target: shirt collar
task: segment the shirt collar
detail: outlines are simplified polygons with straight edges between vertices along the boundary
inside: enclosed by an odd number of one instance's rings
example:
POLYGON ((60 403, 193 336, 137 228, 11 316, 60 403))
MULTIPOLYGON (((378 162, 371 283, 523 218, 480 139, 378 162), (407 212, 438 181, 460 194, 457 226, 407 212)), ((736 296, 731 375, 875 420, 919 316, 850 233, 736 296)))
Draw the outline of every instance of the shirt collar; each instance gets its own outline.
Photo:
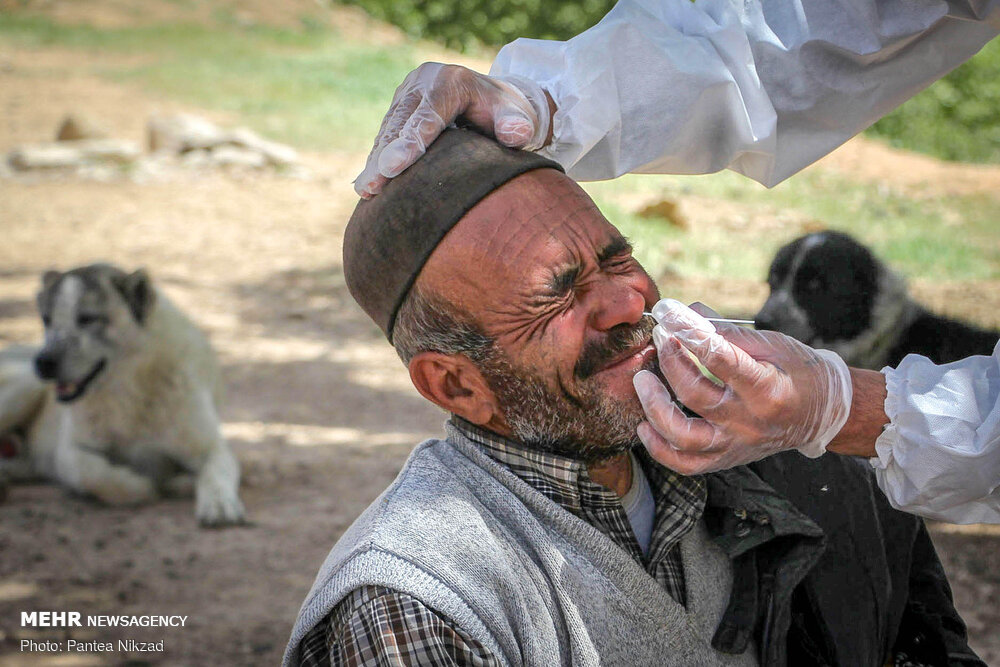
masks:
MULTIPOLYGON (((453 414, 448 424, 465 437, 481 447, 487 455, 511 469, 514 474, 547 497, 574 514, 581 516, 585 508, 620 506, 620 500, 616 494, 591 479, 585 463, 577 459, 534 449, 471 423, 453 414)), ((704 509, 707 495, 706 482, 702 476, 687 477, 676 473, 655 462, 643 448, 637 448, 636 452, 656 499, 658 516, 662 514, 665 504, 671 508, 676 520, 687 524, 680 534, 684 534, 689 526, 700 517, 704 509)))
POLYGON ((453 414, 448 424, 469 440, 481 447, 488 456, 508 467, 513 473, 554 502, 578 516, 582 508, 581 482, 599 489, 586 489, 593 494, 602 490, 613 496, 605 487, 595 484, 591 481, 585 464, 576 459, 534 449, 471 423, 453 414))

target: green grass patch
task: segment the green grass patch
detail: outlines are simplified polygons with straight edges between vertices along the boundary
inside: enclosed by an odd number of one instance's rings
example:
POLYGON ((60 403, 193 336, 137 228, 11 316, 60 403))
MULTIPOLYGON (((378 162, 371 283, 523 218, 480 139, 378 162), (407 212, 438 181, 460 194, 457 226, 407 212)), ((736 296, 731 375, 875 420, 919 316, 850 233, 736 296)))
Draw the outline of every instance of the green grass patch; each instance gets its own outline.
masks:
POLYGON ((972 162, 1000 162, 1000 40, 995 39, 983 48, 979 54, 878 122, 868 131, 869 135, 885 138, 894 146, 927 153, 944 159, 972 162))
POLYGON ((639 247, 639 258, 655 276, 668 268, 683 275, 708 277, 723 275, 734 279, 763 280, 777 248, 805 232, 806 225, 817 225, 850 233, 907 276, 946 280, 1000 279, 1000 242, 996 234, 997 200, 986 196, 951 196, 916 200, 878 187, 819 172, 802 173, 769 190, 736 174, 726 172, 708 176, 634 176, 586 186, 608 217, 639 247), (666 222, 639 218, 632 207, 621 202, 660 197, 683 202, 685 197, 698 197, 702 202, 716 200, 732 209, 728 223, 699 224, 693 219, 688 229, 680 229, 666 222), (740 216, 764 221, 741 224, 740 216))
POLYGON ((118 29, 100 29, 83 25, 63 26, 41 17, 0 14, 0 44, 10 47, 36 49, 55 46, 92 52, 145 56, 141 65, 104 66, 96 73, 192 104, 236 113, 250 126, 276 139, 308 148, 356 152, 368 149, 396 85, 417 63, 411 45, 388 49, 365 43, 362 36, 345 36, 307 20, 300 30, 263 26, 241 27, 221 18, 217 26, 171 24, 118 29))
POLYGON ((248 123, 271 137, 303 147, 358 152, 368 149, 391 97, 391 90, 415 64, 403 54, 365 46, 328 43, 309 52, 299 53, 258 52, 238 58, 222 59, 184 56, 110 74, 113 78, 133 82, 192 104, 237 113, 248 123))
POLYGON ((292 29, 263 25, 238 26, 233 22, 225 21, 213 26, 197 24, 170 23, 122 28, 99 28, 84 24, 61 24, 43 16, 19 13, 0 13, 0 39, 12 46, 39 48, 54 46, 117 53, 138 53, 168 56, 172 54, 205 57, 244 56, 259 48, 316 48, 333 34, 323 29, 292 29))
MULTIPOLYGON (((777 248, 803 232, 805 224, 817 224, 851 233, 907 275, 944 280, 1000 279, 1000 245, 996 237, 997 198, 984 196, 913 199, 824 172, 813 171, 795 176, 771 191, 730 171, 710 176, 631 176, 586 186, 608 217, 634 240, 640 259, 655 277, 667 269, 686 275, 761 281, 777 248), (725 218, 706 224, 692 218, 690 229, 679 229, 664 221, 641 219, 634 214, 638 201, 659 197, 725 207, 725 218)), ((341 35, 312 20, 304 20, 300 29, 241 25, 229 16, 217 17, 218 26, 168 25, 115 29, 60 25, 47 19, 17 14, 0 14, 0 47, 30 49, 55 47, 144 57, 122 58, 120 66, 104 64, 95 73, 200 107, 226 110, 266 135, 304 148, 343 151, 360 155, 368 150, 395 87, 417 62, 417 42, 382 47, 359 35, 341 35)))

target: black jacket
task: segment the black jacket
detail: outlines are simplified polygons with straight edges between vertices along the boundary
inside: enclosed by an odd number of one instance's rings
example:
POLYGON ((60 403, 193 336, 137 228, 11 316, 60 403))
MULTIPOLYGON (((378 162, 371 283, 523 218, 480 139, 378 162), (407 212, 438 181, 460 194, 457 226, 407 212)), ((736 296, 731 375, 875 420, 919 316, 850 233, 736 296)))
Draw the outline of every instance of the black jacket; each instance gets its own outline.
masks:
POLYGON ((922 520, 893 509, 877 486, 866 462, 830 454, 810 460, 793 451, 746 466, 707 475, 709 495, 704 517, 714 540, 733 558, 734 580, 730 603, 712 642, 717 650, 741 653, 751 638, 755 640, 762 666, 800 665, 881 666, 886 664, 985 665, 967 645, 965 625, 954 608, 950 588, 922 520))

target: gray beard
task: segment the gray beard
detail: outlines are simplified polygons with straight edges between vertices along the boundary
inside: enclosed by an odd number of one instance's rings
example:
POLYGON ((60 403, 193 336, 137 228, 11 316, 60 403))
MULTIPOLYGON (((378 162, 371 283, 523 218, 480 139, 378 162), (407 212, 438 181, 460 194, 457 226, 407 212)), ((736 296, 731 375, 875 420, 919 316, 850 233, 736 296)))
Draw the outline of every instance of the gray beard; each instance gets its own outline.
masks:
MULTIPOLYGON (((495 348, 479 366, 490 388, 496 396, 506 421, 518 441, 534 449, 579 460, 588 464, 609 459, 641 444, 635 429, 645 417, 637 397, 630 401, 615 401, 602 394, 597 386, 583 382, 581 396, 551 391, 541 378, 515 366, 504 353, 495 348)), ((658 365, 654 359, 647 368, 660 376, 658 365)))

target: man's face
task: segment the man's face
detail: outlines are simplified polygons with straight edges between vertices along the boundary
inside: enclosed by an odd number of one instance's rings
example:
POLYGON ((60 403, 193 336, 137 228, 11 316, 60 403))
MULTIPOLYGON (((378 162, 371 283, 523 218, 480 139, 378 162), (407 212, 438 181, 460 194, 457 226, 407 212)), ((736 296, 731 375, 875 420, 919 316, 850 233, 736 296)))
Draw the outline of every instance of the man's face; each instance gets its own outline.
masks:
POLYGON ((473 315, 501 352, 479 366, 502 410, 502 416, 512 435, 527 444, 586 460, 601 460, 636 445, 635 427, 644 417, 632 384, 632 376, 640 369, 656 370, 655 351, 649 338, 654 323, 643 315, 659 298, 653 281, 631 255, 631 247, 618 230, 603 217, 587 194, 568 178, 553 169, 530 171, 496 190, 474 207, 449 233, 426 264, 420 280, 435 293, 473 315))

